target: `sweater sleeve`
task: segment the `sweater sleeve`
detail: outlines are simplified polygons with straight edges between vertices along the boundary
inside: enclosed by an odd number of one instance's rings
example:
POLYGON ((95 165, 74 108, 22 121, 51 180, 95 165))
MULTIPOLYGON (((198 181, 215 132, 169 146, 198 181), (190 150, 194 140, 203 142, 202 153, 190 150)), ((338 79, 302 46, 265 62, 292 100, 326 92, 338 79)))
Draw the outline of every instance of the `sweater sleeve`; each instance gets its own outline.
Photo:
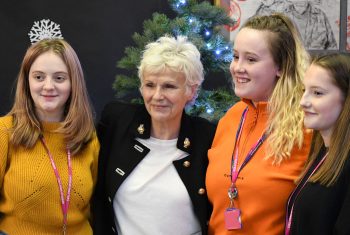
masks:
POLYGON ((5 171, 7 163, 8 150, 9 142, 9 133, 8 129, 2 119, 0 119, 0 189, 2 188, 5 171))
POLYGON ((94 188, 95 186, 97 181, 98 167, 98 158, 100 147, 99 141, 98 140, 97 135, 98 134, 94 133, 92 141, 93 149, 92 147, 94 162, 93 160, 93 165, 91 170, 92 172, 93 182, 94 188))

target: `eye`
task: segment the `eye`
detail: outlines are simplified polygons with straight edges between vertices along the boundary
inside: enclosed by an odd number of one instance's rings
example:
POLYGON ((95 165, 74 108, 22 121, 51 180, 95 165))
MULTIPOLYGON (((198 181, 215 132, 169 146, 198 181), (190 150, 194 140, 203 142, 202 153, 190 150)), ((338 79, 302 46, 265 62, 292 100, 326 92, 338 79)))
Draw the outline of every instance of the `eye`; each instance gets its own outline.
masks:
POLYGON ((163 87, 166 89, 175 89, 178 87, 172 84, 165 84, 163 87))
POLYGON ((153 88, 154 86, 154 84, 150 82, 148 82, 144 84, 144 87, 149 88, 153 88))
POLYGON ((238 55, 234 54, 233 57, 234 60, 238 60, 239 59, 238 55))
POLYGON ((258 61, 255 59, 257 58, 250 57, 248 57, 247 60, 251 63, 258 61))
POLYGON ((66 80, 67 78, 68 77, 63 75, 59 75, 55 77, 55 80, 58 82, 62 82, 66 80))
POLYGON ((324 93, 320 91, 315 90, 314 89, 313 94, 317 96, 322 96, 324 93))
POLYGON ((35 80, 40 81, 44 80, 44 75, 39 73, 36 73, 31 76, 35 79, 35 80))
POLYGON ((42 80, 44 78, 42 77, 43 76, 37 75, 33 77, 37 80, 42 80))

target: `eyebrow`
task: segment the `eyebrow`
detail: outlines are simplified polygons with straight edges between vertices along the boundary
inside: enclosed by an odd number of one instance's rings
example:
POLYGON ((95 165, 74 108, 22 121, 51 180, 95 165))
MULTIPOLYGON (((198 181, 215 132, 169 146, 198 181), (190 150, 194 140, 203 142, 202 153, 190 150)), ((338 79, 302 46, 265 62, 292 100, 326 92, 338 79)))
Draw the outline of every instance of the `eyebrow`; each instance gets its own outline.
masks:
MULTIPOLYGON (((318 89, 327 90, 327 88, 324 88, 320 86, 317 86, 313 85, 315 86, 310 86, 310 89, 318 89)), ((305 88, 305 85, 304 86, 305 88)))
MULTIPOLYGON (((69 75, 68 74, 70 73, 63 71, 58 71, 53 73, 54 74, 61 74, 61 73, 69 75)), ((46 73, 40 70, 36 70, 31 72, 32 73, 46 73)))
MULTIPOLYGON (((259 57, 261 57, 255 53, 251 52, 247 51, 249 52, 244 52, 245 55, 259 57)), ((237 54, 237 50, 233 49, 235 50, 233 50, 234 54, 237 54)))

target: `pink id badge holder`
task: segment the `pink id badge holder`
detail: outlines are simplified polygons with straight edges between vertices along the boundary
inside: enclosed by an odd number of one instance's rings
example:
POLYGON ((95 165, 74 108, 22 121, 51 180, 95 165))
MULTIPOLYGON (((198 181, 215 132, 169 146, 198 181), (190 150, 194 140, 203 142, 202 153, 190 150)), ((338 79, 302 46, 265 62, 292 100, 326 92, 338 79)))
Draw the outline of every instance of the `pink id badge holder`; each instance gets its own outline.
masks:
POLYGON ((225 210, 224 215, 225 221, 225 225, 226 229, 231 230, 240 229, 242 228, 241 217, 241 213, 239 209, 234 207, 233 205, 233 201, 236 196, 237 198, 237 189, 235 188, 230 188, 228 191, 228 195, 230 199, 230 206, 225 210))

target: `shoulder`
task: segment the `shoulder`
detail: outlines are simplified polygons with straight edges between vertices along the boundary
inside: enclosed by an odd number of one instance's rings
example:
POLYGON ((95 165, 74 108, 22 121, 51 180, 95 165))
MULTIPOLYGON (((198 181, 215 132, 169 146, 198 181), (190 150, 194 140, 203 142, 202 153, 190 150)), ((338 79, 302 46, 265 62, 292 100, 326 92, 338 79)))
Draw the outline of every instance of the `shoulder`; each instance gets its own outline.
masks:
POLYGON ((121 115, 123 111, 134 110, 138 109, 141 105, 128 103, 121 101, 113 101, 106 104, 102 112, 102 115, 121 115))
POLYGON ((13 117, 8 115, 6 116, 0 117, 0 129, 1 131, 11 129, 13 125, 13 117))
POLYGON ((12 116, 3 116, 5 117, 0 117, 0 148, 3 148, 1 149, 2 150, 6 148, 2 145, 5 143, 6 143, 6 146, 9 141, 13 125, 12 122, 13 119, 12 116))
POLYGON ((101 118, 100 122, 107 124, 111 121, 114 121, 118 119, 123 118, 123 119, 131 115, 132 115, 139 110, 144 106, 140 104, 132 104, 120 101, 114 101, 105 105, 105 106, 101 114, 101 118))
POLYGON ((243 110, 249 105, 245 102, 249 102, 247 101, 240 101, 236 103, 227 111, 227 112, 224 116, 224 117, 230 115, 232 115, 240 111, 243 112, 243 110))
POLYGON ((94 160, 97 164, 98 160, 98 159, 100 148, 100 143, 98 139, 96 131, 95 131, 92 136, 92 138, 90 142, 90 147, 92 154, 92 156, 94 160))
POLYGON ((95 130, 92 134, 91 141, 90 139, 91 145, 92 145, 94 149, 98 149, 100 148, 100 144, 98 139, 96 131, 95 130))
POLYGON ((244 101, 239 101, 229 109, 226 113, 220 120, 220 122, 225 122, 229 121, 232 122, 232 119, 240 119, 241 115, 247 106, 248 106, 247 103, 243 102, 244 101))
POLYGON ((191 124, 192 127, 196 130, 202 135, 205 133, 215 133, 216 127, 217 126, 216 124, 211 122, 206 119, 200 117, 192 116, 188 116, 190 120, 191 124))
POLYGON ((214 138, 216 129, 216 124, 212 123, 209 121, 203 118, 195 116, 190 116, 186 114, 182 118, 180 131, 179 133, 177 147, 182 150, 190 153, 194 155, 203 156, 203 153, 206 157, 206 152, 210 147, 214 138), (191 144, 190 148, 184 147, 184 142, 190 140, 191 144))
POLYGON ((178 137, 178 146, 181 150, 188 151, 190 149, 182 149, 182 143, 187 139, 194 143, 199 143, 194 145, 196 149, 204 149, 211 145, 212 141, 214 137, 216 128, 216 124, 212 123, 205 119, 200 117, 195 116, 191 116, 185 113, 184 114, 181 120, 181 124, 180 131, 178 137))

